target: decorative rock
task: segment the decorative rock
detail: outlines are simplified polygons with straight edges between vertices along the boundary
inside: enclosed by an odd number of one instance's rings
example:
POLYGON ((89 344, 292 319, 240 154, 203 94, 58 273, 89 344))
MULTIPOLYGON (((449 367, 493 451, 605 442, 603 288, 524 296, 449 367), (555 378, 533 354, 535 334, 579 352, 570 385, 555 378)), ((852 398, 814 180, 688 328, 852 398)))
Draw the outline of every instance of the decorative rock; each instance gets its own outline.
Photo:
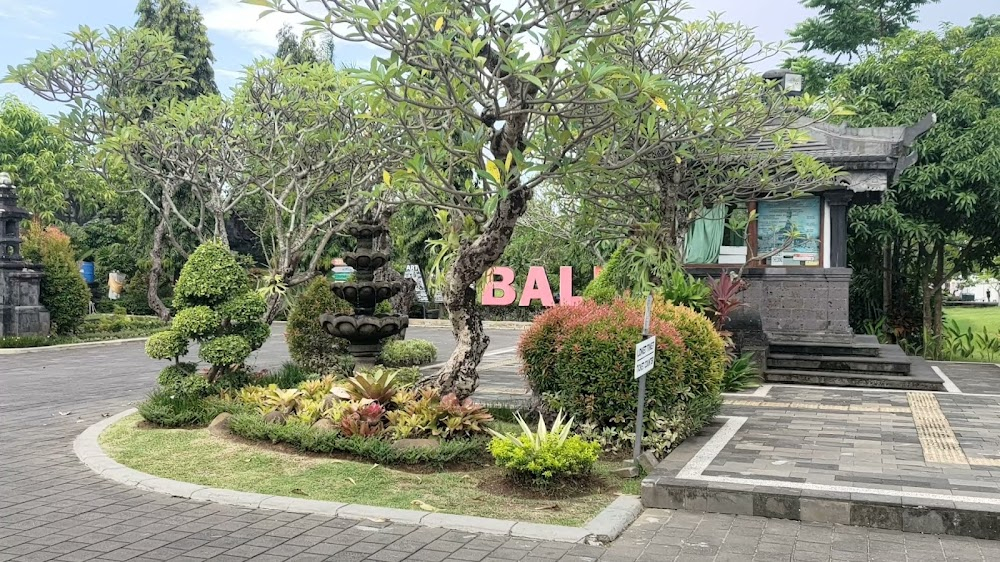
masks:
POLYGON ((228 431, 231 414, 227 412, 223 412, 216 416, 208 426, 208 431, 212 434, 223 434, 228 431))
POLYGON ((640 464, 633 459, 627 459, 622 462, 623 467, 612 470, 612 474, 616 475, 623 478, 634 478, 640 476, 640 469, 639 471, 640 464))
POLYGON ((331 420, 327 418, 322 418, 312 424, 312 428, 323 431, 334 431, 337 427, 335 423, 331 420))
POLYGON ((655 467, 659 462, 659 460, 653 452, 647 450, 640 455, 639 459, 639 463, 647 474, 652 472, 655 467))
POLYGON ((286 423, 286 416, 278 411, 272 411, 265 415, 264 418, 265 422, 269 423, 273 423, 283 425, 286 423))
POLYGON ((401 439, 392 443, 393 448, 397 450, 408 450, 424 448, 437 448, 439 445, 439 441, 432 439, 401 439))
POLYGON ((612 474, 624 478, 634 478, 639 476, 639 471, 638 467, 631 465, 627 465, 620 468, 612 470, 612 474))

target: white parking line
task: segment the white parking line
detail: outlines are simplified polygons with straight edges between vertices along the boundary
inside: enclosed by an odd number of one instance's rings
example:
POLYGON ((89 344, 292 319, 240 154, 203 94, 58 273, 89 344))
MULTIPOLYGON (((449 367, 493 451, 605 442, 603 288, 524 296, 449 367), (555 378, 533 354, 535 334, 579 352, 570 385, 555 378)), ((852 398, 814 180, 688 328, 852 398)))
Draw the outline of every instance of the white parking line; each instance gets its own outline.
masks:
MULTIPOLYGON (((516 347, 506 347, 508 348, 503 348, 490 352, 484 353, 483 357, 490 357, 512 353, 516 351, 516 347)), ((422 370, 427 369, 432 369, 441 367, 447 363, 447 361, 421 367, 422 370)))
POLYGON ((962 392, 940 368, 936 366, 931 366, 932 370, 942 379, 944 386, 947 392, 952 393, 957 393, 962 394, 962 392))

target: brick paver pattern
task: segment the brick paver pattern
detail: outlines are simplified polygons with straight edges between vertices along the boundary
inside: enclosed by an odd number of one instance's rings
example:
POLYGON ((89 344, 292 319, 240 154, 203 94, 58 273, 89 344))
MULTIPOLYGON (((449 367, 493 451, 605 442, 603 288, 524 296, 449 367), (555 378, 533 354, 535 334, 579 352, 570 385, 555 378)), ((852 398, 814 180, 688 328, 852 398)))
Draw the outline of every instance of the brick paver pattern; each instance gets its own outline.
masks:
POLYGON ((914 392, 887 392, 774 386, 766 397, 728 399, 722 413, 749 418, 702 474, 706 475, 882 489, 900 492, 925 492, 963 496, 988 496, 1000 499, 1000 401, 1000 396, 969 396, 962 394, 914 392))
MULTIPOLYGON (((371 560, 375 561, 590 560, 718 560, 879 560, 1000 560, 997 543, 962 538, 912 535, 830 525, 815 525, 748 517, 650 510, 610 548, 509 538, 372 521, 360 521, 227 506, 172 497, 126 487, 100 478, 81 464, 72 452, 72 440, 88 425, 133 405, 153 388, 160 364, 144 358, 141 342, 117 346, 0 356, 0 561, 110 561, 141 560, 198 561, 371 560)), ((277 365, 286 359, 279 333, 258 355, 261 365, 277 365)), ((422 337, 418 330, 411 329, 411 336, 422 337)))

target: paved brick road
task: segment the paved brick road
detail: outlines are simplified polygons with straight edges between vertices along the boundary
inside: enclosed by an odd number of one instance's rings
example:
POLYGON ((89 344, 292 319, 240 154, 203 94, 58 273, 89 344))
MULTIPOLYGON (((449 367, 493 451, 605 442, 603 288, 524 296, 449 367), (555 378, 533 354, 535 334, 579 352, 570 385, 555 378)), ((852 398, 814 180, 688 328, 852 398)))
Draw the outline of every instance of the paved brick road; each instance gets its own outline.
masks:
MULTIPOLYGON (((939 538, 753 518, 650 510, 611 548, 530 541, 368 521, 361 522, 224 506, 148 493, 100 479, 79 463, 72 451, 72 439, 104 414, 116 413, 140 400, 153 386, 159 365, 143 356, 141 343, 127 345, 0 356, 0 561, 165 560, 271 561, 286 560, 472 561, 481 560, 683 560, 881 560, 998 560, 1000 553, 992 542, 958 538, 939 538)), ((260 365, 278 365, 284 358, 281 340, 275 337, 257 358, 260 365)))

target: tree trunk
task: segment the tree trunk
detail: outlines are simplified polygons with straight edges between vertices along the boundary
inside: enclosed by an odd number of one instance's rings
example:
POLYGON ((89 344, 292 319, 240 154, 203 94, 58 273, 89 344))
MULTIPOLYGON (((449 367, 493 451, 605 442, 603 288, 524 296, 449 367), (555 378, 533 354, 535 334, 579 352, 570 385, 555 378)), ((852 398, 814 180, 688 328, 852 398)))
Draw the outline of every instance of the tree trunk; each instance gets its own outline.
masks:
POLYGON ((944 297, 943 293, 944 275, 944 259, 945 247, 943 239, 936 242, 935 251, 937 263, 936 265, 934 295, 933 327, 935 346, 935 355, 939 357, 941 353, 943 325, 943 303, 944 297))
POLYGON ((443 293, 446 309, 449 313, 456 342, 455 349, 440 371, 424 377, 419 384, 438 387, 443 394, 454 392, 461 398, 469 397, 478 386, 478 374, 476 369, 488 346, 490 341, 484 330, 481 316, 477 308, 475 291, 472 287, 501 257, 513 234, 517 221, 526 211, 532 192, 515 183, 509 190, 510 195, 499 204, 496 212, 483 227, 482 232, 471 244, 464 244, 457 250, 455 259, 447 275, 443 293))
POLYGON ((885 329, 888 331, 891 325, 892 311, 892 254, 894 241, 888 241, 883 245, 882 282, 882 311, 885 322, 885 329))
POLYGON ((270 326, 275 320, 281 309, 281 304, 284 297, 276 293, 272 293, 267 296, 266 301, 266 311, 263 321, 270 326))
POLYGON ((684 240, 686 232, 687 217, 677 216, 681 211, 677 204, 677 195, 678 191, 677 184, 677 173, 669 173, 662 171, 657 174, 658 196, 658 204, 661 221, 657 236, 659 244, 665 248, 672 248, 674 252, 682 262, 684 258, 684 240))
POLYGON ((159 283, 163 273, 163 244, 167 228, 168 215, 161 214, 159 222, 154 230, 152 247, 150 252, 151 260, 151 266, 148 278, 147 295, 148 305, 161 320, 168 321, 171 316, 171 311, 160 298, 158 294, 159 283))
POLYGON ((922 338, 924 349, 924 354, 933 358, 932 325, 931 289, 930 278, 930 259, 928 259, 928 254, 922 242, 918 249, 918 260, 920 275, 921 294, 922 304, 922 338))

